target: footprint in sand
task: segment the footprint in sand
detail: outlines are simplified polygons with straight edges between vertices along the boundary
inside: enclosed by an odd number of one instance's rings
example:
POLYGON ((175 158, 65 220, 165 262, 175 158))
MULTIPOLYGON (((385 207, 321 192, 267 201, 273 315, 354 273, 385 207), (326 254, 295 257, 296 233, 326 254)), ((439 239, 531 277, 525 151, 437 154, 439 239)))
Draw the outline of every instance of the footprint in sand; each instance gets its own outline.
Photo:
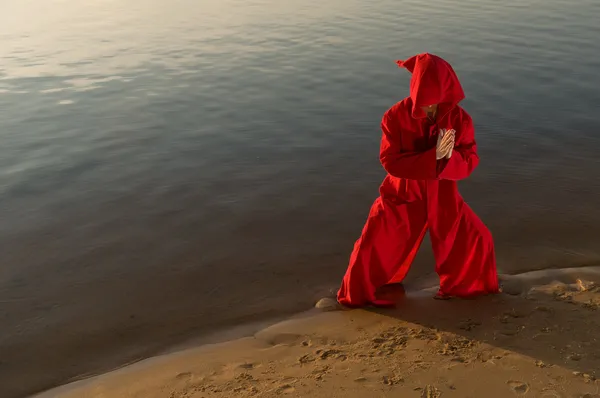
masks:
POLYGON ((526 383, 518 381, 508 381, 507 384, 512 391, 516 394, 518 395, 522 395, 526 394, 529 390, 529 385, 526 383))
POLYGON ((383 376, 382 378, 383 384, 390 386, 391 386, 403 383, 404 381, 404 379, 402 377, 398 376, 394 375, 396 376, 383 376))
POLYGON ((301 364, 305 364, 316 361, 315 360, 315 358, 311 357, 311 356, 307 354, 298 358, 298 362, 301 364))
POLYGON ((247 373, 242 373, 237 376, 236 377, 237 380, 253 381, 254 380, 253 376, 247 373))
POLYGON ((440 398, 441 394, 440 390, 433 386, 429 385, 427 385, 425 389, 423 389, 421 396, 421 398, 440 398))
POLYGON ((190 372, 185 372, 177 374, 175 378, 178 380, 184 380, 188 381, 192 379, 193 378, 193 374, 190 372))
POLYGON ((331 349, 327 350, 318 350, 314 353, 319 356, 320 359, 325 360, 331 358, 339 359, 341 360, 345 360, 348 358, 347 357, 342 351, 334 349, 331 349))
POLYGON ((279 333, 270 337, 267 341, 270 345, 274 346, 281 345, 295 345, 304 337, 300 335, 292 333, 279 333))
POLYGON ((279 394, 291 394, 295 392, 295 388, 291 385, 287 384, 279 387, 276 392, 279 394))

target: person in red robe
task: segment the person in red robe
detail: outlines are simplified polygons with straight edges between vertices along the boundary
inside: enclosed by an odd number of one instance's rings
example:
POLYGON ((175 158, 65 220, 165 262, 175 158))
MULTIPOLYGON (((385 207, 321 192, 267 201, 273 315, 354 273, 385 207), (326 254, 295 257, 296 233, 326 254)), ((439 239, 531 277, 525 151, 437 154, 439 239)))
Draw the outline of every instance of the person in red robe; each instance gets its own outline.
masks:
POLYGON ((356 242, 337 299, 340 304, 351 307, 394 305, 393 301, 377 298, 376 289, 388 284, 402 283, 428 230, 435 258, 435 269, 441 282, 436 298, 468 297, 499 292, 493 239, 489 230, 465 202, 458 191, 457 182, 468 177, 479 164, 472 120, 468 113, 457 104, 465 98, 459 79, 450 64, 438 56, 426 53, 396 63, 412 73, 409 97, 391 107, 384 115, 381 122, 382 134, 380 160, 388 174, 380 187, 380 197, 374 202, 361 236, 356 242))

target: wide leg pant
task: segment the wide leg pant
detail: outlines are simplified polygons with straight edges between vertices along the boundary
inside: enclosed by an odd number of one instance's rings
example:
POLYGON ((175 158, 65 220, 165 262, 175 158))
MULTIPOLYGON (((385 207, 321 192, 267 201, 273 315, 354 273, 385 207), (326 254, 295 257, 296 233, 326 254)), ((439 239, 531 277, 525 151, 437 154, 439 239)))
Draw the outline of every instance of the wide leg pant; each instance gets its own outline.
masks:
POLYGON ((434 268, 440 279, 439 293, 443 295, 462 297, 470 297, 483 294, 495 293, 499 292, 493 240, 490 231, 456 192, 453 203, 438 203, 437 185, 419 200, 408 202, 397 201, 379 197, 373 205, 360 238, 356 241, 349 265, 338 294, 338 301, 345 306, 386 305, 394 304, 383 300, 378 300, 375 295, 377 288, 392 283, 400 283, 406 276, 427 231, 429 231, 436 263, 434 268))

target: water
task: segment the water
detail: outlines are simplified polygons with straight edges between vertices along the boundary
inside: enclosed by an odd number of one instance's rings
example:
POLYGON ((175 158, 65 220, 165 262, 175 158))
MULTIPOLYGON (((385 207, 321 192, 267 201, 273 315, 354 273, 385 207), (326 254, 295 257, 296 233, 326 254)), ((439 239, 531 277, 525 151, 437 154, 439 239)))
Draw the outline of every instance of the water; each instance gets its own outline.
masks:
MULTIPOLYGON (((599 3, 595 0, 465 1, 410 1, 306 0, 299 2, 267 0, 111 0, 80 2, 73 0, 4 0, 0 6, 0 279, 0 384, 4 397, 16 397, 155 353, 171 344, 227 327, 302 310, 339 281, 384 173, 378 163, 379 121, 384 111, 407 94, 409 75, 392 61, 426 51, 443 56, 455 66, 468 96, 463 104, 474 118, 482 163, 472 178, 460 185, 464 196, 495 233, 500 270, 507 272, 595 263, 600 256, 596 241, 600 231, 599 192, 600 119, 594 114, 600 99, 599 3)), ((431 253, 424 251, 410 276, 415 286, 431 274, 431 253)))

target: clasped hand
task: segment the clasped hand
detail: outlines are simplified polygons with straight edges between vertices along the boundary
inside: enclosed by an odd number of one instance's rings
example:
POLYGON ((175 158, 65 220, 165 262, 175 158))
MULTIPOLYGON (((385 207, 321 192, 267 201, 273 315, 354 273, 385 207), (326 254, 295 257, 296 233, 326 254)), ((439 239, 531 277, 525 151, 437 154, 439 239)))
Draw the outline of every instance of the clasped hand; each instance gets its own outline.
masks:
POLYGON ((439 132, 436 148, 436 159, 439 160, 446 158, 446 159, 450 159, 454 147, 455 141, 455 130, 452 129, 448 130, 444 129, 440 129, 440 134, 439 132))

